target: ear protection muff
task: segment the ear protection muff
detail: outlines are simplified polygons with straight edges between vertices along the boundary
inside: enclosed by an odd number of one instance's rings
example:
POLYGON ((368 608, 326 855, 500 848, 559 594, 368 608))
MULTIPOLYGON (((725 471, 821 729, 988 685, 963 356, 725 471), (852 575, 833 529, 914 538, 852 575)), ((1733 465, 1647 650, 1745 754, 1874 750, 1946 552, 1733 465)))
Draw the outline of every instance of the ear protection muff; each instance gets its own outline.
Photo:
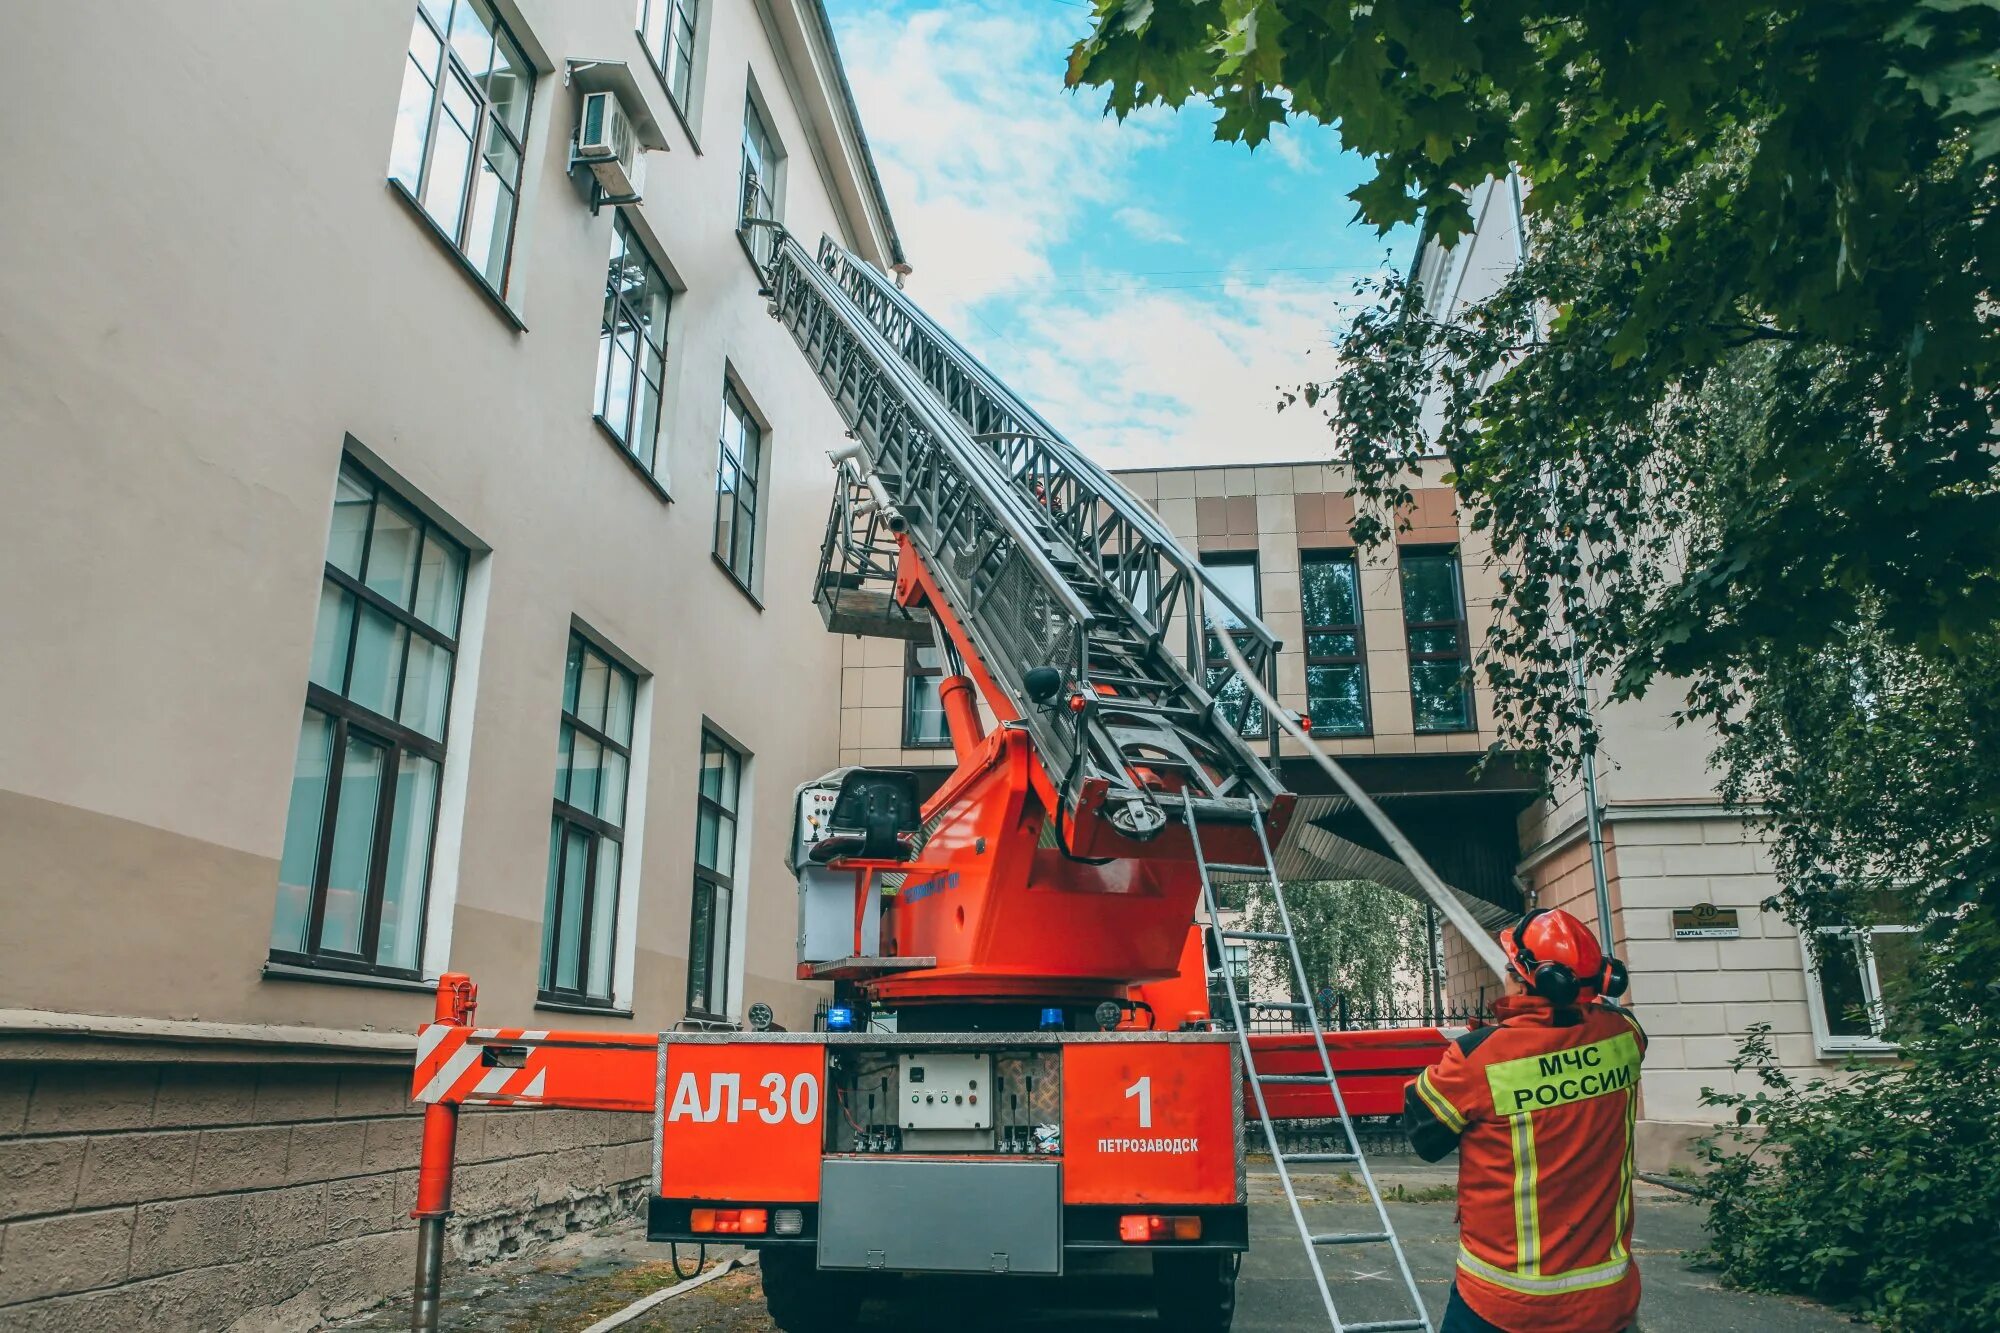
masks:
POLYGON ((1575 1002, 1581 990, 1581 984, 1569 966, 1558 961, 1538 961, 1525 943, 1525 931, 1535 918, 1550 909, 1532 908, 1525 912, 1514 930, 1515 961, 1520 972, 1532 992, 1559 1007, 1569 1006, 1575 1002))
POLYGON ((1616 958, 1607 956, 1600 977, 1598 987, 1599 993, 1607 999, 1615 999, 1625 993, 1629 988, 1629 974, 1625 964, 1616 958))

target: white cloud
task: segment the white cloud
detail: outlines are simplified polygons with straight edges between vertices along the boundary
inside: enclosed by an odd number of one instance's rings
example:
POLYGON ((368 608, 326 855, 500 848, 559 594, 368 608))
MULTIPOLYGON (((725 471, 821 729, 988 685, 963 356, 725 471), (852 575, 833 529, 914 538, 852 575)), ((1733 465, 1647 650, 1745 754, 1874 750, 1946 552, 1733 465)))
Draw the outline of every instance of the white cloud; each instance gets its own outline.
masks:
POLYGON ((1113 217, 1137 239, 1157 243, 1181 243, 1184 239, 1172 221, 1152 210, 1138 206, 1127 206, 1117 210, 1113 217))
POLYGON ((1278 160, 1291 170, 1302 173, 1316 173, 1319 169, 1308 153, 1305 138, 1288 124, 1276 126, 1265 145, 1265 149, 1276 156, 1278 160))
MULTIPOLYGON (((1166 111, 1139 113, 1123 123, 1101 116, 1097 98, 1063 93, 1060 53, 1078 25, 1057 6, 1049 14, 997 0, 988 7, 959 2, 937 10, 867 9, 840 25, 842 51, 911 263, 910 294, 983 356, 1069 438, 1114 467, 1323 458, 1332 452, 1323 419, 1308 410, 1276 411, 1280 388, 1331 373, 1327 331, 1338 313, 1334 294, 1219 273, 1199 290, 1166 290, 1114 274, 1059 273, 1052 259, 1067 242, 1108 217, 1137 240, 1181 241, 1185 223, 1137 203, 1140 158, 1165 142, 1166 111)), ((1316 170, 1299 136, 1281 131, 1271 152, 1288 170, 1316 170)))
POLYGON ((1053 279, 1049 253, 1095 210, 1118 201, 1134 155, 1156 141, 1157 116, 1137 116, 1121 125, 1100 115, 1094 102, 1062 92, 1061 44, 1075 26, 1064 13, 954 5, 949 10, 873 10, 842 25, 839 37, 844 58, 915 273, 909 290, 941 319, 955 319, 968 304, 1026 286, 1045 286, 1053 279))
POLYGON ((1278 412, 1280 390, 1331 371, 1327 331, 1335 316, 1325 295, 1233 283, 1217 298, 1135 289, 1121 299, 1096 302, 1050 302, 1026 311, 1022 329, 995 353, 996 367, 1063 432, 1111 467, 1317 459, 1333 452, 1321 415, 1300 407, 1278 412))

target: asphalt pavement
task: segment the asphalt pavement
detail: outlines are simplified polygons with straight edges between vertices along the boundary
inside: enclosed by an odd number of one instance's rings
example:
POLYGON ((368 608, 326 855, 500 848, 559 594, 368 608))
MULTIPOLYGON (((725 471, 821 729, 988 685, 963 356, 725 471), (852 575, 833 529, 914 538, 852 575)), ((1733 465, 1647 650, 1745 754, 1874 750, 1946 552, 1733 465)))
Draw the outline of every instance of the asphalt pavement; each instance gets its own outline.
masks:
MULTIPOLYGON (((582 1329, 637 1297, 675 1282, 663 1253, 628 1226, 573 1239, 549 1254, 453 1276, 446 1294, 447 1327, 484 1333, 582 1329)), ((1642 1333, 1830 1333, 1864 1328, 1845 1314, 1791 1299, 1729 1290, 1685 1258, 1702 1244, 1701 1207, 1670 1190, 1642 1183, 1638 1188, 1634 1251, 1645 1283, 1639 1326, 1642 1333)), ((1055 1286, 1028 1280, 940 1280, 907 1283, 895 1301, 871 1301, 863 1310, 864 1329, 1031 1329, 1038 1333, 1143 1330, 1156 1326, 1141 1272, 1055 1286)), ((1252 1171, 1251 1248, 1239 1279, 1235 1333, 1293 1333, 1327 1326, 1317 1292, 1274 1175, 1252 1171)), ((1383 1172, 1389 1210, 1433 1319, 1441 1315, 1455 1263, 1456 1233, 1450 1169, 1404 1166, 1383 1172)), ((669 1299, 619 1333, 771 1333, 754 1266, 669 1299)), ((1388 1249, 1379 1246, 1328 1251, 1328 1272, 1344 1322, 1406 1317, 1409 1313, 1388 1249)), ((1371 1230, 1372 1210, 1351 1178, 1302 1177, 1300 1192, 1310 1225, 1322 1232, 1371 1230)), ((345 1327, 383 1329, 406 1327, 406 1316, 392 1305, 345 1327)))

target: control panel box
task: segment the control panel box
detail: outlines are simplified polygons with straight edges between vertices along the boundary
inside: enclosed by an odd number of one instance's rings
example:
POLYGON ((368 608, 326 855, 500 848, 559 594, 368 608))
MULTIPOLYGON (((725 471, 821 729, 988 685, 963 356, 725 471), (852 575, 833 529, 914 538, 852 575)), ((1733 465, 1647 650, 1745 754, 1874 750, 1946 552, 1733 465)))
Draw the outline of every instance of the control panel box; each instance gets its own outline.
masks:
POLYGON ((794 840, 791 855, 791 867, 796 873, 808 867, 811 847, 827 836, 839 792, 838 784, 824 779, 804 785, 798 791, 798 808, 795 815, 794 840))
POLYGON ((898 1055, 899 1119, 905 1130, 950 1129, 989 1129, 993 1124, 993 1062, 990 1053, 902 1053, 898 1055))
POLYGON ((798 878, 799 897, 797 955, 801 965, 829 962, 855 955, 870 956, 879 953, 881 945, 881 894, 873 891, 862 905, 861 937, 858 949, 855 942, 856 878, 853 872, 814 863, 810 858, 811 849, 827 837, 840 788, 836 773, 799 788, 793 838, 789 864, 798 878))

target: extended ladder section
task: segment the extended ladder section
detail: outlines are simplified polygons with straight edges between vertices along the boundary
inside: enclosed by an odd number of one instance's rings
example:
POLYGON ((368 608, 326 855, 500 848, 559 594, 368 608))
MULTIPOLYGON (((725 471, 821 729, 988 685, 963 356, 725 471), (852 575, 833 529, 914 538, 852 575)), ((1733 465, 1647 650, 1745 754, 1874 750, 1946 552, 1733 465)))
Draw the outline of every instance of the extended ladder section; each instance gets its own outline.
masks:
POLYGON ((1049 427, 875 270, 828 240, 812 256, 790 235, 778 232, 765 273, 771 313, 790 330, 845 420, 855 443, 838 456, 841 472, 816 593, 831 628, 922 638, 889 600, 904 540, 912 547, 994 683, 1006 692, 1058 794, 1079 811, 1096 791, 1112 827, 1129 836, 1147 838, 1181 810, 1161 803, 1161 787, 1185 788, 1201 818, 1239 823, 1260 817, 1281 790, 1274 774, 1240 737, 1265 725, 1254 698, 1188 611, 1197 579, 1210 624, 1226 627, 1254 672, 1267 676, 1278 645, 1264 626, 1210 579, 1151 511, 1049 427), (1055 708, 1029 691, 1029 672, 1050 667, 1087 707, 1055 708))
MULTIPOLYGON (((1284 895, 1268 842, 1258 828, 1262 865, 1214 864, 1204 856, 1196 813, 1190 805, 1185 812, 1201 875, 1204 908, 1220 942, 1275 946, 1280 951, 1291 982, 1291 1000, 1263 1001, 1243 998, 1233 978, 1223 986, 1257 1114, 1294 1223, 1303 1244, 1325 1310, 1335 1333, 1433 1333, 1428 1313, 1361 1146, 1332 1065, 1320 1019, 1306 997, 1311 994, 1284 895), (1325 1247, 1386 1245, 1392 1254, 1413 1314, 1397 1319, 1343 1322, 1321 1259, 1325 1247), (1375 1212, 1376 1229, 1360 1232, 1315 1233, 1306 1217, 1294 1184, 1292 1170, 1297 1165, 1341 1165, 1357 1171, 1375 1212), (1342 1134, 1343 1152, 1284 1153, 1264 1089, 1274 1084, 1307 1084, 1329 1088, 1342 1134), (1290 1018, 1293 1029, 1310 1028, 1319 1064, 1319 1073, 1267 1073, 1259 1070, 1250 1038, 1251 1013, 1278 1012, 1290 1018), (1245 909, 1253 908, 1259 891, 1267 892, 1272 906, 1267 922, 1276 929, 1222 929, 1214 875, 1254 875, 1245 909)), ((1246 920, 1257 920, 1257 914, 1246 909, 1246 920)))

